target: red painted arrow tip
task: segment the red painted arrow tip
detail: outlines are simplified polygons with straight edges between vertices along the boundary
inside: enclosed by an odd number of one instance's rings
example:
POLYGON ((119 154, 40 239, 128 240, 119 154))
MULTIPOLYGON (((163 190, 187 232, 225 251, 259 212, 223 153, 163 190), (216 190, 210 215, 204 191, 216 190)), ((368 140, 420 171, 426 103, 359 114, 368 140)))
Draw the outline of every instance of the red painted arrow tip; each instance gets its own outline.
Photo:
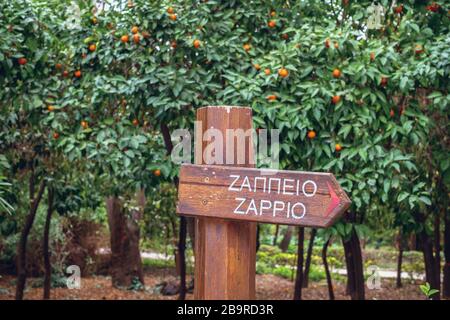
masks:
POLYGON ((334 190, 330 185, 328 181, 327 184, 331 198, 331 200, 325 215, 325 217, 328 217, 330 213, 334 211, 339 205, 340 203, 340 199, 337 195, 334 190))

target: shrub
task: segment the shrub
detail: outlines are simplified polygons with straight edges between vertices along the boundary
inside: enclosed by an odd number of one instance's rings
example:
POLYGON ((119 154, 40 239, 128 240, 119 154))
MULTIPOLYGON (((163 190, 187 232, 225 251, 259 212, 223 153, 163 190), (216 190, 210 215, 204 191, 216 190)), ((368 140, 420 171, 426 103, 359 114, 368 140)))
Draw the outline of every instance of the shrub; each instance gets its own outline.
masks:
POLYGON ((292 268, 287 266, 278 266, 273 270, 273 274, 288 279, 292 279, 295 275, 295 269, 292 268))

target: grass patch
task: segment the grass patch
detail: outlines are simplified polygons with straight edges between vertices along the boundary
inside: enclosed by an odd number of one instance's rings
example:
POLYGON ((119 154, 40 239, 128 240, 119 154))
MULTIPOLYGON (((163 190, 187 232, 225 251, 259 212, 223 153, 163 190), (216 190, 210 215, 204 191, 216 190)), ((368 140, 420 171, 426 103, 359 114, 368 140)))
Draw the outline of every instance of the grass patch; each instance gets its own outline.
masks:
POLYGON ((170 268, 175 268, 175 263, 174 259, 165 260, 146 258, 143 259, 143 264, 144 268, 155 268, 159 269, 170 268))

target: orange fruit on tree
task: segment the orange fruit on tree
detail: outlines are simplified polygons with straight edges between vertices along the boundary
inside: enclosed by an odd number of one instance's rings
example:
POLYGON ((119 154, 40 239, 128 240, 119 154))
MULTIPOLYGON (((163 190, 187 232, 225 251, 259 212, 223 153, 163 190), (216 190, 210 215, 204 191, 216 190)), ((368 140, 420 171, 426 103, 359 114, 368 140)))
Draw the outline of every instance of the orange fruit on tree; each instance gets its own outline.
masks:
POLYGON ((81 120, 81 125, 84 129, 88 128, 88 122, 83 120, 82 122, 81 120))
POLYGON ((277 27, 276 26, 276 21, 274 20, 270 20, 268 23, 268 27, 271 28, 277 27))
POLYGON ((267 98, 267 100, 271 101, 275 101, 277 98, 277 96, 275 95, 269 95, 265 98, 267 98))
POLYGON ((418 43, 415 47, 415 54, 418 55, 422 53, 423 53, 423 46, 419 44, 418 43))
POLYGON ((316 136, 316 132, 314 130, 310 130, 307 135, 309 139, 314 139, 316 136))
POLYGON ((124 43, 128 43, 129 39, 129 36, 127 35, 123 35, 121 38, 121 42, 124 43))
POLYGON ((324 43, 325 47, 328 48, 330 47, 330 39, 327 38, 324 43))
POLYGON ((256 64, 253 65, 253 66, 256 70, 260 70, 261 68, 261 66, 260 65, 256 63, 256 64))
POLYGON ((174 13, 174 9, 172 7, 168 7, 167 9, 167 13, 169 14, 173 14, 174 13))
POLYGON ((268 68, 267 67, 264 71, 266 75, 270 75, 271 74, 271 70, 268 68))
POLYGON ((338 152, 340 152, 342 149, 342 147, 338 142, 335 146, 335 150, 338 152))
POLYGON ((339 95, 334 95, 332 98, 332 103, 334 104, 338 104, 340 102, 341 98, 339 95))
POLYGON ((93 24, 97 24, 98 21, 96 17, 93 17, 91 21, 92 21, 93 24))
POLYGON ((289 37, 290 36, 286 33, 284 33, 284 35, 283 33, 281 37, 285 40, 287 40, 289 37))
POLYGON ((286 78, 289 74, 288 70, 284 68, 282 68, 278 71, 278 75, 283 78, 286 78))
POLYGON ((249 44, 244 44, 243 46, 244 50, 248 52, 251 48, 251 45, 249 44))
POLYGON ((399 5, 394 8, 394 12, 397 14, 401 14, 403 11, 403 5, 401 4, 399 5))
POLYGON ((178 48, 177 47, 177 43, 175 40, 171 42, 171 47, 174 49, 178 48))
POLYGON ((139 32, 139 28, 137 26, 133 26, 131 30, 131 31, 133 34, 137 34, 139 32))
POLYGON ((380 83, 381 86, 386 86, 388 83, 388 78, 386 77, 382 77, 380 83))
POLYGON ((76 78, 80 78, 82 75, 82 74, 80 70, 76 70, 74 73, 74 75, 76 78))
POLYGON ((62 74, 64 78, 65 77, 68 77, 69 76, 69 72, 66 70, 64 70, 62 74))
POLYGON ((272 17, 275 17, 276 15, 276 13, 273 9, 270 13, 271 18, 272 17))
POLYGON ((440 5, 435 2, 434 2, 430 5, 426 6, 426 9, 429 11, 434 12, 438 12, 440 8, 440 5))
POLYGON ((339 43, 338 42, 334 42, 334 48, 337 49, 339 48, 339 43))
POLYGON ((59 133, 58 132, 54 132, 53 134, 53 138, 56 139, 60 138, 59 137, 59 133))
POLYGON ((53 105, 49 105, 47 108, 48 111, 51 112, 55 110, 55 107, 53 105))
POLYGON ((89 47, 89 51, 93 52, 96 51, 96 45, 95 44, 91 44, 89 47))
POLYGON ((177 19, 177 15, 175 14, 170 14, 169 17, 172 21, 176 21, 177 19))
POLYGON ((395 111, 392 109, 391 108, 389 115, 390 113, 390 117, 394 117, 395 115, 395 111))
POLYGON ((134 126, 138 126, 139 125, 139 121, 136 119, 135 118, 132 122, 134 126))
POLYGON ((341 74, 341 71, 338 69, 334 69, 332 73, 333 77, 336 78, 340 78, 341 74))
POLYGON ((28 62, 26 58, 22 57, 18 59, 19 66, 20 65, 24 65, 28 63, 26 62, 28 62))
POLYGON ((140 42, 140 38, 139 34, 134 34, 133 36, 133 40, 135 44, 138 44, 140 42))
POLYGON ((196 49, 200 47, 201 45, 201 44, 200 40, 196 39, 193 41, 193 45, 195 49, 196 47, 196 49))
POLYGON ((59 70, 62 68, 62 64, 61 63, 57 63, 55 66, 56 69, 59 70))
POLYGON ((160 169, 157 169, 153 171, 154 176, 158 177, 162 174, 161 173, 160 169))
POLYGON ((373 61, 375 60, 375 54, 376 53, 372 52, 370 54, 370 60, 373 61))

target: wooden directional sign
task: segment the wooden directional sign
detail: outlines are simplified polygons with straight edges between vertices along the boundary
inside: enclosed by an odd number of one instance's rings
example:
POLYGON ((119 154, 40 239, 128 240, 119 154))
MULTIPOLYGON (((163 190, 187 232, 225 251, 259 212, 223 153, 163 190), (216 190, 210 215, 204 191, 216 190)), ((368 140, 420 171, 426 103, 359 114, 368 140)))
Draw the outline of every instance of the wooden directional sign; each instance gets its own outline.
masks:
POLYGON ((253 134, 243 138, 227 134, 230 129, 245 132, 252 129, 252 109, 247 107, 227 106, 209 106, 197 109, 197 121, 195 139, 195 157, 197 165, 182 165, 179 180, 177 214, 195 217, 195 284, 194 293, 195 299, 255 299, 255 290, 257 222, 320 227, 330 226, 350 205, 350 200, 331 174, 306 172, 262 170, 254 169, 253 134), (214 132, 214 152, 211 151, 209 141, 214 132), (220 142, 220 137, 227 137, 220 142), (227 166, 219 165, 226 162, 227 166))
POLYGON ((177 208, 177 213, 184 215, 199 217, 210 217, 266 223, 316 227, 329 227, 348 208, 351 202, 332 174, 326 173, 275 170, 209 165, 194 165, 186 164, 181 166, 179 186, 179 202, 177 208))

